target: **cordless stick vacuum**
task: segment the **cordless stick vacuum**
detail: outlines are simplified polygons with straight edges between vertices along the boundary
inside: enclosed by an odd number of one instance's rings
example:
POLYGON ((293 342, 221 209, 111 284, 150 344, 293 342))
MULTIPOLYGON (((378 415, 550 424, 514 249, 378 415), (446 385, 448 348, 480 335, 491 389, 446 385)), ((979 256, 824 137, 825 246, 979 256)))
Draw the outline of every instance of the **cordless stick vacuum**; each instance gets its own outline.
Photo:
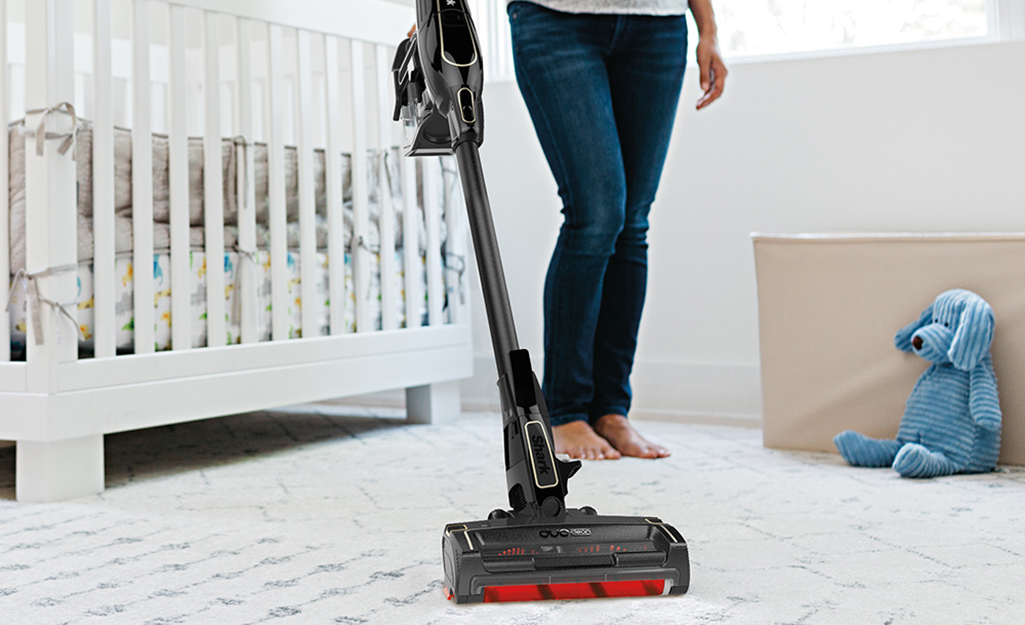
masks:
POLYGON ((417 26, 414 34, 399 44, 392 70, 396 95, 394 119, 406 127, 406 156, 455 155, 465 198, 495 355, 503 419, 506 474, 510 510, 496 509, 485 520, 447 524, 442 541, 445 594, 457 603, 679 594, 685 593, 689 585, 688 547, 678 531, 658 518, 601 516, 591 507, 566 508, 567 483, 582 463, 556 458, 547 410, 527 350, 519 348, 478 152, 483 136, 483 72, 477 36, 464 0, 416 0, 417 26))

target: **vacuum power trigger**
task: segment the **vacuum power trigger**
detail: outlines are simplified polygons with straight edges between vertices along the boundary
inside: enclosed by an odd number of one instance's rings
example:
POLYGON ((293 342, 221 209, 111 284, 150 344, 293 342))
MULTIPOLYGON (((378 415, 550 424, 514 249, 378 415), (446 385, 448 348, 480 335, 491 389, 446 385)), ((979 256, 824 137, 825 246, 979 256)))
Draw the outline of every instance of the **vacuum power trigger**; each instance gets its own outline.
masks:
POLYGON ((514 395, 517 405, 525 409, 538 404, 535 390, 534 375, 532 370, 528 351, 524 349, 510 351, 509 357, 513 380, 514 395))

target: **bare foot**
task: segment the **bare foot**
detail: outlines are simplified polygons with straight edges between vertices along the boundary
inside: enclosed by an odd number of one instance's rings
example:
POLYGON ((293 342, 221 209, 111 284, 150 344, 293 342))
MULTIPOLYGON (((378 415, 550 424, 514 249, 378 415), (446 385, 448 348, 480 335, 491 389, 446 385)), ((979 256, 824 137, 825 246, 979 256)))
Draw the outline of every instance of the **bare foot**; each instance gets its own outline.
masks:
POLYGON ((609 442, 615 449, 625 456, 654 459, 669 456, 670 452, 665 448, 647 441, 635 430, 626 417, 616 414, 609 414, 598 419, 594 424, 594 431, 609 442))
POLYGON ((589 424, 581 419, 561 425, 554 426, 552 429, 555 442, 556 453, 567 454, 572 458, 593 460, 618 459, 622 456, 608 441, 596 434, 589 424))

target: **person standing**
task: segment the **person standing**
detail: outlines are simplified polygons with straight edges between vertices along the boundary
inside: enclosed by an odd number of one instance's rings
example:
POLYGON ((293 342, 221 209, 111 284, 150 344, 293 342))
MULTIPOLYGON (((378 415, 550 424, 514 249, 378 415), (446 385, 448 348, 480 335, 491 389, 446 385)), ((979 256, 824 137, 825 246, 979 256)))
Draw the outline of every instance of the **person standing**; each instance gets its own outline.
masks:
POLYGON ((629 382, 646 288, 648 213, 659 183, 679 99, 686 63, 688 30, 685 14, 689 7, 700 35, 696 51, 702 93, 696 108, 701 110, 722 96, 727 71, 719 50, 711 0, 514 0, 508 3, 516 78, 563 203, 563 222, 547 273, 544 288, 544 373, 542 386, 555 436, 556 452, 583 459, 616 459, 624 455, 646 458, 668 457, 670 451, 643 438, 627 420, 632 395, 629 382))

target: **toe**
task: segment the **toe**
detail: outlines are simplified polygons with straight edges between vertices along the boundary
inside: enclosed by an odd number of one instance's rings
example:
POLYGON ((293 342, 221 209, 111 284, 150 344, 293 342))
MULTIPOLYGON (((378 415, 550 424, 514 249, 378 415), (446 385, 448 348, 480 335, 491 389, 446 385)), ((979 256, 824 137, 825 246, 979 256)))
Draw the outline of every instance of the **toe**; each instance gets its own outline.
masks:
POLYGON ((651 446, 646 446, 642 448, 639 457, 652 459, 660 457, 657 449, 651 446))
POLYGON ((622 454, 613 446, 609 443, 603 440, 603 444, 601 448, 601 452, 605 459, 619 459, 622 454))
POLYGON ((669 450, 663 447, 658 445, 652 444, 650 447, 654 455, 653 457, 657 458, 668 457, 670 454, 669 450))

